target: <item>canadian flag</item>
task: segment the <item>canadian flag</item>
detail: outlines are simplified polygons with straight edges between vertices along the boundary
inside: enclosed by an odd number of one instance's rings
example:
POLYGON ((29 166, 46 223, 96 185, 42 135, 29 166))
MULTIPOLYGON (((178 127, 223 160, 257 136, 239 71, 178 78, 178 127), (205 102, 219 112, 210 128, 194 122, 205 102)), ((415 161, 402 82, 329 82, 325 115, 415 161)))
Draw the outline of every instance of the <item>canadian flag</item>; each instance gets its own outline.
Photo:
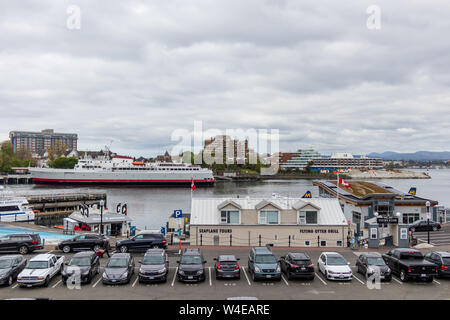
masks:
POLYGON ((196 188, 195 184, 194 183, 193 176, 191 179, 191 190, 195 190, 196 188))
POLYGON ((344 180, 340 177, 338 177, 338 183, 343 185, 347 188, 349 188, 352 186, 349 184, 344 180))

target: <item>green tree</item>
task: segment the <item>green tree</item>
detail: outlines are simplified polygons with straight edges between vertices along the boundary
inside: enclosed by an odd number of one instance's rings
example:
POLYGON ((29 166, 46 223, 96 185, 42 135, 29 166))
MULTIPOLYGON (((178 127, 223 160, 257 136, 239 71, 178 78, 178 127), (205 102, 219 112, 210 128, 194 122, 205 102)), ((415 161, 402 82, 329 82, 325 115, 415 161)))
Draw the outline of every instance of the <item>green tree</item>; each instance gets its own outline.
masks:
POLYGON ((59 157, 49 163, 49 166, 52 168, 69 169, 73 169, 76 164, 78 163, 78 159, 74 157, 59 157))

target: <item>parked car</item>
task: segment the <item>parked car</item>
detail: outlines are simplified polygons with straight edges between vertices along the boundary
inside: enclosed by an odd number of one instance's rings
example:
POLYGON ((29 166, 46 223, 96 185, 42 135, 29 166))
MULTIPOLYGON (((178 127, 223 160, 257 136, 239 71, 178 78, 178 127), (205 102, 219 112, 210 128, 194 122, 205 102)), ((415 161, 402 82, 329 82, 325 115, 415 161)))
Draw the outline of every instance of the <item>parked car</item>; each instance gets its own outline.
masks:
POLYGON ((90 283, 92 280, 99 272, 100 265, 99 258, 94 251, 87 251, 83 252, 80 252, 73 255, 69 262, 65 266, 62 272, 62 280, 65 285, 69 279, 75 282, 74 276, 80 276, 80 283, 90 283))
POLYGON ((413 232, 430 231, 436 231, 441 229, 441 225, 438 223, 430 220, 428 224, 427 220, 418 220, 409 226, 409 231, 413 232))
POLYGON ((352 271, 349 265, 345 258, 340 254, 336 252, 323 252, 320 256, 318 260, 318 269, 327 279, 332 280, 342 280, 351 281, 353 277, 352 271))
POLYGON ((367 280, 369 278, 375 274, 379 274, 380 280, 391 281, 392 277, 391 269, 387 266, 380 254, 376 253, 363 253, 358 257, 356 262, 357 272, 363 274, 367 280))
POLYGON ((11 234, 0 237, 0 252, 18 252, 23 255, 27 254, 36 250, 43 249, 43 245, 39 233, 25 233, 23 234, 11 234))
POLYGON ((272 251, 266 247, 255 247, 250 250, 248 261, 248 267, 249 271, 252 276, 253 281, 260 279, 273 279, 277 281, 281 281, 281 269, 279 265, 278 261, 272 251))
POLYGON ((57 245, 57 248, 65 253, 68 253, 72 251, 87 250, 92 250, 97 251, 103 249, 110 248, 110 240, 105 236, 100 234, 92 233, 84 234, 76 236, 71 239, 65 240, 61 242, 57 245))
POLYGON ((114 253, 109 259, 107 264, 105 267, 104 272, 102 276, 102 280, 103 284, 125 284, 129 283, 133 274, 134 274, 135 264, 133 257, 128 253, 114 253))
POLYGON ((213 259, 216 261, 215 266, 215 275, 216 279, 223 278, 233 278, 240 279, 240 267, 238 262, 240 259, 235 257, 234 255, 221 255, 213 259))
POLYGON ((437 265, 438 267, 438 277, 446 277, 450 276, 450 252, 438 251, 433 251, 426 254, 425 253, 424 259, 437 265))
POLYGON ((0 285, 6 285, 10 286, 16 280, 19 273, 25 268, 27 260, 21 255, 10 255, 6 256, 0 256, 0 285))
POLYGON ((143 232, 129 239, 125 239, 117 242, 115 248, 121 252, 136 251, 145 251, 151 248, 158 248, 167 249, 167 242, 163 234, 157 233, 151 233, 143 232))
POLYGON ((280 263, 281 271, 285 274, 288 279, 297 278, 306 278, 310 280, 313 280, 315 276, 314 267, 309 256, 305 253, 288 253, 287 255, 280 258, 280 263))
POLYGON ((201 249, 185 249, 182 251, 181 260, 177 261, 178 265, 177 277, 178 281, 190 281, 194 282, 203 281, 206 279, 205 272, 205 265, 207 262, 204 258, 200 250, 201 249))
POLYGON ((421 252, 415 249, 405 248, 400 248, 396 249, 393 249, 387 253, 382 255, 384 260, 394 274, 399 275, 401 281, 405 282, 412 278, 424 280, 428 282, 432 282, 434 277, 438 275, 438 266, 435 264, 424 259, 424 257, 421 252))
POLYGON ((145 254, 142 261, 139 261, 141 265, 139 271, 139 283, 146 282, 161 281, 166 282, 167 280, 169 269, 169 262, 168 257, 164 249, 149 249, 145 254))
POLYGON ((17 281, 21 287, 25 287, 37 286, 41 285, 48 286, 48 285, 53 277, 61 272, 63 268, 64 260, 64 256, 57 256, 53 254, 39 254, 29 260, 26 266, 19 274, 17 278, 17 281))

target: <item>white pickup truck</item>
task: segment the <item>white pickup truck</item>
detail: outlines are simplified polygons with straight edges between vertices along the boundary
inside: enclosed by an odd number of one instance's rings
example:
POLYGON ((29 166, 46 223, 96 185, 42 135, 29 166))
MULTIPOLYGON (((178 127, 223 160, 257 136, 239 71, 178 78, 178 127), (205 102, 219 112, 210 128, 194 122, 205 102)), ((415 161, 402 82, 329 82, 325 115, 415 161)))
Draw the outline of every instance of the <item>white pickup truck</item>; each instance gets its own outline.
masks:
POLYGON ((30 259, 24 270, 20 272, 17 278, 17 281, 21 287, 26 287, 37 286, 41 285, 48 286, 52 278, 56 275, 60 273, 63 268, 64 264, 64 256, 57 256, 53 254, 40 254, 30 259))

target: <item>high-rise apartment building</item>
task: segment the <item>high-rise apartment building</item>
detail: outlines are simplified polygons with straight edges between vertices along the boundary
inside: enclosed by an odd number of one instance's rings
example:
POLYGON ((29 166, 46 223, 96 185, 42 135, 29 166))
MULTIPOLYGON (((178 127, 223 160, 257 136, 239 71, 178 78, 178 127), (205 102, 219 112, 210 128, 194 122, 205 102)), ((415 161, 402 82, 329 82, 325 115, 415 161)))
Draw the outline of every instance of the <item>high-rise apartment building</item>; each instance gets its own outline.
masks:
POLYGON ((52 145, 54 147, 60 145, 65 146, 69 150, 77 150, 77 142, 78 138, 77 134, 67 133, 55 133, 53 129, 46 129, 39 132, 17 131, 10 131, 10 140, 13 146, 13 150, 16 151, 22 149, 30 151, 31 153, 35 153, 39 154, 44 152, 44 150, 48 150, 52 145))

